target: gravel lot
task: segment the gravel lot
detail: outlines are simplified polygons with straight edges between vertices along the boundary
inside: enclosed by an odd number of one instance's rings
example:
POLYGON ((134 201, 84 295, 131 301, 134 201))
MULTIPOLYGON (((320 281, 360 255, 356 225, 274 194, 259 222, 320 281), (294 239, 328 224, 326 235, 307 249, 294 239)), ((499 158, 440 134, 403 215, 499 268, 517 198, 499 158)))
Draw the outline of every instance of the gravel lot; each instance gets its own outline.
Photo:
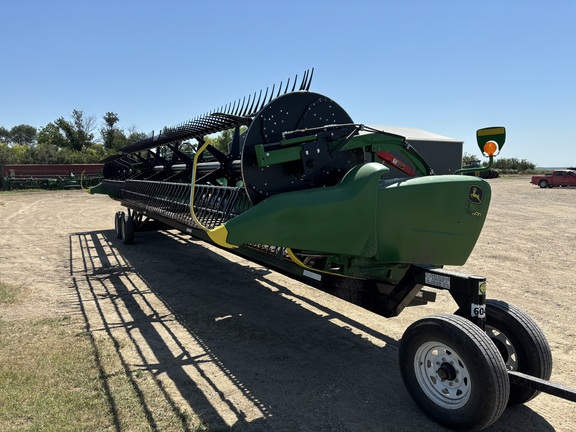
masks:
MULTIPOLYGON (((60 191, 45 193, 0 193, 0 280, 32 287, 24 302, 0 312, 5 319, 83 314, 96 337, 112 339, 120 346, 117 354, 126 366, 123 374, 150 373, 159 393, 176 412, 198 415, 211 430, 260 431, 437 431, 443 429, 427 418, 411 400, 397 371, 398 340, 407 326, 418 318, 435 313, 451 313, 456 309, 452 299, 440 293, 437 303, 406 310, 397 318, 385 319, 257 265, 173 231, 136 233, 135 245, 126 246, 114 237, 113 215, 121 206, 105 196, 89 196, 81 191, 60 191)), ((576 188, 541 189, 531 185, 526 177, 492 179, 493 199, 485 228, 468 263, 458 270, 488 277, 488 296, 513 303, 527 311, 540 324, 549 341, 555 361, 552 380, 576 389, 576 295, 573 266, 576 258, 576 188)), ((489 431, 576 431, 576 404, 542 394, 524 406, 510 408, 489 431)))

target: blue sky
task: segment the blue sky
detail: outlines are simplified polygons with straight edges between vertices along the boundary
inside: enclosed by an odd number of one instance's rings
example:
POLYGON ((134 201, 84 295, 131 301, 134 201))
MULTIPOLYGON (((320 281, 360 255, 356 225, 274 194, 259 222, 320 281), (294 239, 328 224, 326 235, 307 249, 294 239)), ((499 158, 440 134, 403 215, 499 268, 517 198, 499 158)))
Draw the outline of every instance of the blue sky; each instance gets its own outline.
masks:
POLYGON ((528 160, 540 166, 576 166, 576 0, 499 0, 467 1, 429 0, 331 1, 297 0, 288 1, 98 0, 0 0, 0 125, 9 129, 18 124, 29 124, 39 128, 61 117, 68 118, 74 108, 100 118, 108 111, 117 112, 123 129, 133 126, 145 133, 185 121, 314 67, 315 71, 311 90, 327 95, 341 105, 357 123, 414 127, 465 141, 464 151, 476 154, 475 129, 498 125, 507 127, 508 139, 501 156, 528 160))

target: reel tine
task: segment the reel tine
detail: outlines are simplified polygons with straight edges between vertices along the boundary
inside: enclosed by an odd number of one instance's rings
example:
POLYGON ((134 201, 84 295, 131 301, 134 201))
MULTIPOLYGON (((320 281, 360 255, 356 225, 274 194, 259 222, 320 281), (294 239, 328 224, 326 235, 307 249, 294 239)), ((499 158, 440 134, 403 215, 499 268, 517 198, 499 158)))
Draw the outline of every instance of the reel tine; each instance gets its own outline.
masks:
POLYGON ((240 109, 240 99, 238 99, 238 105, 236 106, 236 102, 235 100, 235 105, 236 107, 234 111, 232 114, 234 115, 238 115, 238 113, 240 109))
POLYGON ((302 83, 300 83, 300 91, 305 90, 306 88, 306 84, 308 80, 308 76, 310 72, 311 71, 307 70, 304 72, 304 76, 302 78, 302 83))
POLYGON ((246 109, 243 111, 242 116, 246 116, 248 109, 248 108, 250 105, 251 96, 253 95, 249 95, 248 97, 247 106, 246 104, 246 109))
POLYGON ((309 90, 312 80, 314 72, 314 68, 312 68, 310 73, 307 85, 305 89, 306 91, 310 91, 309 90))
MULTIPOLYGON (((258 100, 255 105, 256 107, 256 111, 258 111, 258 106, 260 103, 261 98, 262 94, 262 90, 261 88, 259 95, 258 100)), ((250 114, 254 113, 253 108, 252 106, 249 113, 250 114)), ((253 105, 254 107, 254 102, 256 99, 256 97, 254 97, 253 105)))
MULTIPOLYGON (((247 97, 240 98, 198 117, 170 127, 164 126, 153 139, 148 137, 121 149, 122 152, 129 153, 135 152, 178 140, 192 138, 201 139, 204 135, 220 131, 246 123, 249 120, 240 118, 253 116, 259 111, 263 109, 265 105, 281 95, 296 91, 298 83, 298 74, 296 74, 291 88, 291 77, 285 83, 281 81, 276 91, 276 83, 271 87, 267 87, 265 93, 262 88, 259 93, 251 94, 247 97), (239 118, 233 120, 230 116, 239 118)), ((298 89, 308 91, 311 85, 314 68, 305 71, 300 82, 298 89)))
POLYGON ((257 111, 259 111, 263 108, 266 103, 266 99, 268 94, 269 88, 268 86, 266 89, 266 91, 261 106, 257 107, 257 111))
POLYGON ((299 89, 299 91, 302 91, 304 89, 306 81, 307 81, 308 74, 308 70, 306 70, 303 75, 303 76, 299 89))
POLYGON ((241 108, 239 110, 237 115, 241 115, 242 111, 243 111, 246 98, 245 96, 243 99, 241 108))

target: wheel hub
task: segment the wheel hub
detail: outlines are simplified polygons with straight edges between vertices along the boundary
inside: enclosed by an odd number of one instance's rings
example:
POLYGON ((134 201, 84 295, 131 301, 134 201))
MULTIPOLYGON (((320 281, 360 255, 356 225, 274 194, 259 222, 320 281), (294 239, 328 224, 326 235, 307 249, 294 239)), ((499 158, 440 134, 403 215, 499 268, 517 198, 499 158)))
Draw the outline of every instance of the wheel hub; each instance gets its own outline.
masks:
POLYGON ((456 409, 465 405, 471 396, 471 381, 468 369, 459 355, 449 346, 439 342, 427 342, 418 349, 414 358, 414 366, 418 382, 423 392, 440 406, 450 409, 456 409))
POLYGON ((456 380, 457 372, 453 365, 446 362, 444 362, 436 372, 438 376, 439 376, 441 380, 447 380, 452 381, 456 380))

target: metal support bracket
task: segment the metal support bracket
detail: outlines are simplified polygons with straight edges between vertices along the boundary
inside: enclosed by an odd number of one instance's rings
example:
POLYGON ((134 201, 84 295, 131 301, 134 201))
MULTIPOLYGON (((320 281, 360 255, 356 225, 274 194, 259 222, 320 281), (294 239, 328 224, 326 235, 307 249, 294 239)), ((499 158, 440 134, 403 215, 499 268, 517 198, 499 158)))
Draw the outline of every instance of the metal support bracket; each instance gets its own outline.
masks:
POLYGON ((486 281, 485 277, 467 275, 436 268, 433 268, 412 264, 404 276, 387 297, 384 304, 385 316, 389 317, 398 315, 413 299, 423 286, 427 286, 444 290, 448 290, 458 305, 462 316, 466 317, 484 330, 486 315, 486 281))

